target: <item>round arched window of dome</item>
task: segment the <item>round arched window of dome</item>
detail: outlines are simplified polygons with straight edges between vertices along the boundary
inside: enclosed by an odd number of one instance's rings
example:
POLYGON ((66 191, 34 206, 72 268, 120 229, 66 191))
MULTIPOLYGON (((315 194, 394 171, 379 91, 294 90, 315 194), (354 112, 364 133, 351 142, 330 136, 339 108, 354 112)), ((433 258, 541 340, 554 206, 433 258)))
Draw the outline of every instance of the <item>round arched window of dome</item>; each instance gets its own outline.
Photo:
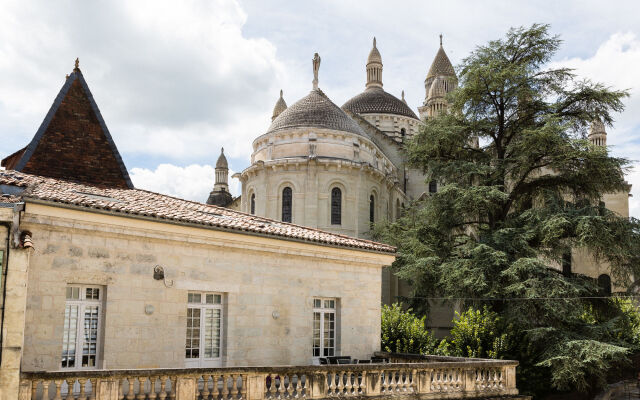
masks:
POLYGON ((289 187, 285 187, 282 192, 282 222, 292 222, 292 189, 289 187))
POLYGON ((401 128, 400 133, 400 134, 403 139, 406 135, 406 130, 405 128, 401 128))
POLYGON ((372 227, 375 221, 375 198, 373 194, 371 194, 369 200, 369 222, 372 227))
POLYGON ((250 199, 250 214, 255 215, 255 193, 252 193, 250 199))
POLYGON ((334 187, 331 192, 331 225, 341 225, 341 215, 342 197, 342 193, 340 188, 334 187))

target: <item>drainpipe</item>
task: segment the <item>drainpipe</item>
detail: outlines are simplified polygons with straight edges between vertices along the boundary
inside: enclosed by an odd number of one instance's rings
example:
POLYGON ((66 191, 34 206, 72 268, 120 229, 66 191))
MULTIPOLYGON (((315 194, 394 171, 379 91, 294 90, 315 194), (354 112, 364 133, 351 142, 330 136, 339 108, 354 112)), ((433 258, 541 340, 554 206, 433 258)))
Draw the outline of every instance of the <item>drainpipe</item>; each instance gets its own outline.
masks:
POLYGON ((18 228, 19 226, 20 214, 24 209, 24 203, 18 203, 13 206, 14 215, 12 222, 0 221, 0 225, 7 227, 7 234, 4 255, 4 265, 2 265, 1 277, 2 287, 2 311, 0 317, 0 367, 2 364, 2 346, 4 342, 4 338, 3 334, 4 330, 5 310, 6 306, 7 278, 9 257, 11 246, 10 246, 12 234, 15 236, 15 240, 19 242, 18 228))

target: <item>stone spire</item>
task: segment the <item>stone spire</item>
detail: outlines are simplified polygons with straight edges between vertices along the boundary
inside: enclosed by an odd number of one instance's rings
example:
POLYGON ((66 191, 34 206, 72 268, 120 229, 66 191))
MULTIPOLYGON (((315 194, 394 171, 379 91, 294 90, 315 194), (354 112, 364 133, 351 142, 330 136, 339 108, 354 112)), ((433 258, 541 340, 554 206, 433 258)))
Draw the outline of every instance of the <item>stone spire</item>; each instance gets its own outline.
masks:
POLYGON ((591 124, 590 130, 588 136, 589 141, 594 145, 599 146, 606 146, 607 135, 604 124, 601 120, 598 119, 591 124))
POLYGON ((215 182, 214 187, 207 201, 207 204, 221 206, 223 207, 228 205, 234 200, 229 192, 228 177, 228 163, 224 153, 224 148, 222 148, 221 153, 216 163, 215 170, 215 182))
POLYGON ((273 111, 272 117, 272 121, 285 110, 287 109, 287 105, 284 99, 283 98, 283 92, 284 91, 280 90, 280 96, 275 105, 273 111))
POLYGON ((313 90, 318 90, 318 76, 321 60, 320 56, 316 52, 313 59, 312 60, 313 66, 314 80, 312 81, 313 85, 313 90))
POLYGON ((366 88, 383 88, 382 77, 382 72, 383 66, 381 56, 376 46, 376 39, 374 36, 373 41, 373 47, 370 52, 368 57, 366 66, 367 78, 366 88))
POLYGON ((403 89, 401 95, 401 99, 406 105, 407 103, 407 102, 405 98, 405 92, 403 89))
POLYGON ((457 87, 458 80, 452 64, 443 48, 442 39, 442 34, 439 35, 440 42, 440 46, 427 74, 425 81, 425 98, 423 106, 419 107, 420 118, 423 119, 436 116, 437 114, 446 110, 448 106, 445 96, 457 87))

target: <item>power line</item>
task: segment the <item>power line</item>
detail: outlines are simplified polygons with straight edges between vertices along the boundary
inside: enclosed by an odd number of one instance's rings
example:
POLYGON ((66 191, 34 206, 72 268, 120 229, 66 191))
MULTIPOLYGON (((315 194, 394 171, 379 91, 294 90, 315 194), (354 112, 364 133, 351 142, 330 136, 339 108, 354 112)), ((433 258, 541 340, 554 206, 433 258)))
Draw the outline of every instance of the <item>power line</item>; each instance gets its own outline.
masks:
POLYGON ((632 299, 640 298, 640 295, 616 295, 612 296, 587 296, 565 297, 541 297, 519 298, 482 298, 460 297, 455 298, 447 297, 407 297, 407 299, 441 300, 446 300, 455 301, 460 300, 483 301, 517 301, 540 300, 569 300, 592 299, 601 299, 624 298, 634 298, 632 299))

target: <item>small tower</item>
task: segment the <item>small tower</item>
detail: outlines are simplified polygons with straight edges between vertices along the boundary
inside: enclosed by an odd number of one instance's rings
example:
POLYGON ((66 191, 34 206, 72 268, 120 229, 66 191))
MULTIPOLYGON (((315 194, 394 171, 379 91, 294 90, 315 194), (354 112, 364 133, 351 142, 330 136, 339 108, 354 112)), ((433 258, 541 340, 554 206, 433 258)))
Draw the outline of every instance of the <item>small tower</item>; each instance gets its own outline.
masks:
POLYGON ((366 89, 374 88, 383 88, 382 77, 382 72, 383 66, 380 53, 376 46, 376 39, 374 36, 373 41, 373 47, 370 52, 368 57, 366 66, 367 78, 366 89))
POLYGON ((234 200, 229 191, 228 178, 228 163, 224 153, 224 148, 222 148, 221 153, 216 163, 215 170, 215 182, 214 187, 207 201, 207 204, 225 207, 231 203, 234 200))
POLYGON ((594 145, 599 146, 606 146, 607 135, 604 124, 601 120, 598 119, 591 124, 590 130, 588 136, 589 141, 594 145))
POLYGON ((280 90, 280 96, 275 105, 273 111, 272 117, 272 121, 280 115, 283 111, 287 109, 287 105, 284 99, 283 98, 283 92, 284 91, 280 90))
POLYGON ((428 72, 425 81, 425 99, 422 106, 418 108, 421 119, 434 117, 440 113, 446 111, 448 105, 446 101, 446 95, 457 87, 458 81, 454 68, 444 50, 442 43, 442 35, 440 35, 440 46, 428 72))

